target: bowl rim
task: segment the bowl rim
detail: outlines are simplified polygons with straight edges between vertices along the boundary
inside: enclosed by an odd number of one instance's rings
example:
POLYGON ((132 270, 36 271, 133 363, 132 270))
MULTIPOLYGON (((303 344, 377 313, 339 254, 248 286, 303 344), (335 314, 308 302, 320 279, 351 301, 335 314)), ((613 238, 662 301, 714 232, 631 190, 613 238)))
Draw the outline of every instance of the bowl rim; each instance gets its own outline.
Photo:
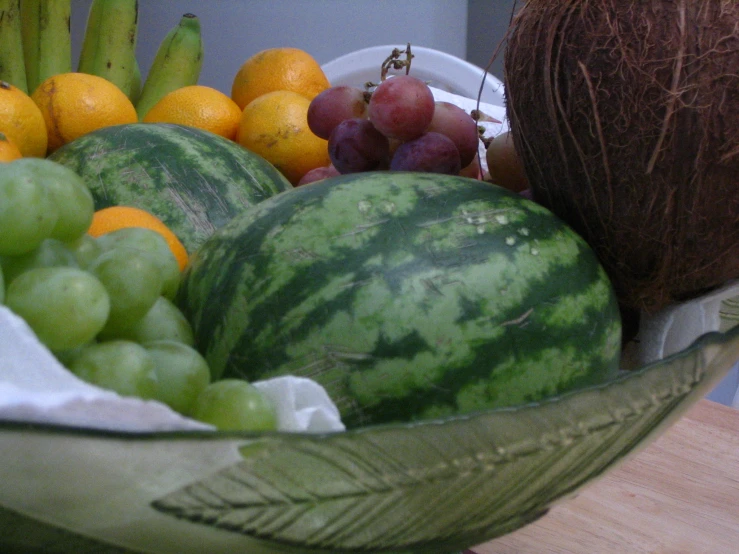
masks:
MULTIPOLYGON (((477 98, 478 93, 482 87, 480 101, 501 106, 505 105, 505 87, 500 79, 481 68, 456 56, 433 48, 410 45, 414 56, 411 71, 415 70, 428 78, 436 79, 454 90, 449 91, 470 98, 477 98)), ((322 65, 322 68, 332 85, 345 84, 362 85, 367 79, 359 79, 358 76, 379 69, 380 62, 386 58, 394 48, 405 47, 391 44, 384 44, 360 49, 338 57, 322 65)))

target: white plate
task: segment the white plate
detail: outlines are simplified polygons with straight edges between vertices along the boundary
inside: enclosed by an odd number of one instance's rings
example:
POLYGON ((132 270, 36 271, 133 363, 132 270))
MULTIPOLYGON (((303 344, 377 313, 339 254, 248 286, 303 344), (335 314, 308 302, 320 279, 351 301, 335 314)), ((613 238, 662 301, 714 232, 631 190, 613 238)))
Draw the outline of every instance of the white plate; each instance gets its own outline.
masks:
MULTIPOLYGON (((499 79, 477 66, 455 56, 430 48, 411 45, 413 56, 410 74, 427 81, 432 86, 458 95, 476 99, 484 80, 481 101, 504 107, 504 85, 499 79)), ((379 82, 382 63, 392 52, 394 48, 405 49, 405 45, 380 45, 356 51, 342 56, 324 64, 322 68, 332 85, 342 85, 363 86, 367 81, 379 82)), ((391 74, 399 74, 403 72, 391 70, 391 74)))

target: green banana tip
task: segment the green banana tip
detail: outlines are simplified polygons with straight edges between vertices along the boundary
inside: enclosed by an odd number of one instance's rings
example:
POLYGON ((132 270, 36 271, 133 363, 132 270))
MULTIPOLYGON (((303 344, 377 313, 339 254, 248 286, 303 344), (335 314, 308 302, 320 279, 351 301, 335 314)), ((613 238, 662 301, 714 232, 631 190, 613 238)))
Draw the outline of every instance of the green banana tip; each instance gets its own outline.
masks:
POLYGON ((191 13, 185 13, 182 17, 179 23, 179 27, 189 27, 199 32, 200 28, 200 23, 199 18, 195 15, 191 13))

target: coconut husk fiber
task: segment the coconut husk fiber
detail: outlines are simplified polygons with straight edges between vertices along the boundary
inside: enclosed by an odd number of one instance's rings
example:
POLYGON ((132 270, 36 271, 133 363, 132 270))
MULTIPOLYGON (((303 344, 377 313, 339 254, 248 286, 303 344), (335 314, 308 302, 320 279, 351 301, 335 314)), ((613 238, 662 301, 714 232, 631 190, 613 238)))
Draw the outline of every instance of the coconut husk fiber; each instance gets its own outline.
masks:
POLYGON ((624 311, 653 313, 672 303, 687 301, 739 276, 739 0, 529 0, 515 14, 509 32, 504 59, 507 111, 513 137, 535 199, 556 213, 582 235, 593 248, 611 278, 624 311))

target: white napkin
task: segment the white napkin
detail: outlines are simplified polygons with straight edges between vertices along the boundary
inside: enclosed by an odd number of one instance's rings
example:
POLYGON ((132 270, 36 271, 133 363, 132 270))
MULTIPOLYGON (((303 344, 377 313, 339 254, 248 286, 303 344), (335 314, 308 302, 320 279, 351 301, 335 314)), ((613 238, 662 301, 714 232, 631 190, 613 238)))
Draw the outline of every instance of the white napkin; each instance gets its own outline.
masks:
MULTIPOLYGON (((0 420, 25 421, 128 431, 145 431, 209 429, 213 427, 180 415, 162 403, 121 396, 82 381, 59 363, 56 359, 39 341, 25 322, 4 306, 0 305, 0 420)), ((278 428, 283 431, 322 432, 344 429, 337 408, 320 385, 306 378, 281 377, 277 379, 253 383, 276 403, 278 414, 278 428)))
POLYGON ((345 429, 338 410, 323 387, 311 379, 291 376, 285 376, 261 381, 256 381, 252 384, 277 406, 278 427, 284 431, 294 431, 327 432, 345 429))

